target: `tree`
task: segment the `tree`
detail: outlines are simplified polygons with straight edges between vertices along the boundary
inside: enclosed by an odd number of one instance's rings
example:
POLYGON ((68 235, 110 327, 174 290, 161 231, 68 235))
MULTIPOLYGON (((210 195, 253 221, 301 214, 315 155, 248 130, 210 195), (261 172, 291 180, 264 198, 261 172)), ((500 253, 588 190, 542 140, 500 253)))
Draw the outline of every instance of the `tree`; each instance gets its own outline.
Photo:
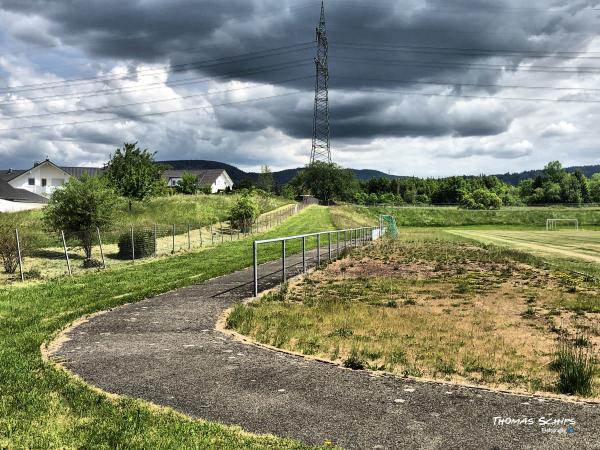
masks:
POLYGON ((188 172, 184 172, 182 176, 181 180, 179 180, 176 186, 176 191, 182 194, 189 195, 193 195, 197 194, 200 188, 198 181, 198 177, 192 173, 188 172))
POLYGON ((242 195, 232 207, 229 214, 229 218, 232 227, 242 230, 244 232, 248 232, 260 214, 260 207, 256 197, 250 190, 242 195))
POLYGON ((132 202, 136 200, 140 201, 162 193, 166 185, 162 177, 163 168, 156 164, 154 159, 155 153, 151 153, 146 149, 142 150, 138 147, 137 142, 132 144, 124 142, 123 149, 117 149, 105 168, 105 176, 116 189, 118 193, 129 200, 129 209, 131 210, 132 202))
POLYGON ((268 165, 263 165, 265 166, 261 166, 261 172, 258 179, 256 186, 266 192, 273 192, 275 183, 273 175, 271 170, 268 165))
POLYGON ((61 188, 54 191, 47 206, 44 211, 44 222, 49 229, 56 231, 62 230, 68 238, 72 238, 79 241, 84 251, 86 260, 84 266, 91 262, 93 241, 97 228, 104 229, 112 226, 116 218, 116 212, 118 205, 118 197, 114 191, 103 178, 84 175, 80 180, 73 178, 61 188))
POLYGON ((310 194, 317 198, 323 203, 328 204, 333 201, 337 200, 346 201, 352 201, 354 195, 359 189, 359 184, 353 171, 342 168, 336 164, 317 161, 307 166, 296 175, 290 183, 297 196, 304 194, 310 194))
POLYGON ((596 203, 600 202, 600 173, 596 173, 594 174, 593 174, 589 182, 590 198, 592 202, 596 202, 596 203))

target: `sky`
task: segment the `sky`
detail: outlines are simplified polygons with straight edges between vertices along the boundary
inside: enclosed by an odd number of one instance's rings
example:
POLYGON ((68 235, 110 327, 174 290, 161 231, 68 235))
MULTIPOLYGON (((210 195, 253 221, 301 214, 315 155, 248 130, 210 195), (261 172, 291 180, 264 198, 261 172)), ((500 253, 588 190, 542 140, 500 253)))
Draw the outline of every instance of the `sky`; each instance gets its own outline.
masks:
MULTIPOLYGON (((27 168, 45 157, 66 166, 100 166, 125 142, 134 142, 156 153, 157 160, 205 159, 225 162, 249 171, 266 164, 274 170, 305 166, 310 159, 315 75, 315 28, 319 21, 320 0, 0 0, 0 168, 27 168)), ((565 166, 599 164, 600 114, 600 1, 442 0, 325 0, 329 48, 331 145, 333 161, 347 168, 374 169, 398 175, 434 176, 494 174, 542 168, 549 161, 560 160, 565 166)))

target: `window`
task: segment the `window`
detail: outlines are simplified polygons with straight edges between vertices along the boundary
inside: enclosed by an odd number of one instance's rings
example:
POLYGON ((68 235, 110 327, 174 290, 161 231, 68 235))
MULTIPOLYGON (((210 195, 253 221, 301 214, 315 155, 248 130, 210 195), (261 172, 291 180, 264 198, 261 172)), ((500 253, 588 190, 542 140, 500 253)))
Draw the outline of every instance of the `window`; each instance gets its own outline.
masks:
POLYGON ((35 178, 29 178, 28 181, 28 185, 31 186, 35 186, 35 178))
POLYGON ((47 185, 47 180, 46 178, 42 178, 41 181, 41 185, 42 187, 46 187, 47 185))

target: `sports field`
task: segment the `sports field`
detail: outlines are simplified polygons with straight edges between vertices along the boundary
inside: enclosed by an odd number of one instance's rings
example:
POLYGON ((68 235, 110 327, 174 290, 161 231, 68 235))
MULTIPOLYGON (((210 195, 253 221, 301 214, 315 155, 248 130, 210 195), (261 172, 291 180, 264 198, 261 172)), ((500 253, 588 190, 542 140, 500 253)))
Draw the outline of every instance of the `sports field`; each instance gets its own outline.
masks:
POLYGON ((521 231, 489 230, 451 230, 447 232, 464 237, 474 239, 480 242, 522 250, 544 257, 558 257, 596 263, 600 263, 600 232, 596 231, 571 230, 555 231, 521 231))

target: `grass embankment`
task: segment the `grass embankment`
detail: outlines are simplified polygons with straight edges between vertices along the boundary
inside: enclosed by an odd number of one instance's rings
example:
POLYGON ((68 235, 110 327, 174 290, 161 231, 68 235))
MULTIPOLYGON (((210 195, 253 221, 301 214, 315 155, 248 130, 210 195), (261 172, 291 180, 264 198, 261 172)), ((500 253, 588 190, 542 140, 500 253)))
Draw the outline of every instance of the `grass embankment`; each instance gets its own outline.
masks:
POLYGON ((552 218, 559 218, 578 219, 582 227, 595 227, 600 226, 600 208, 594 207, 575 208, 555 207, 527 207, 503 208, 499 210, 480 211, 464 210, 453 207, 404 207, 400 208, 380 207, 369 208, 365 207, 354 207, 354 211, 377 218, 382 214, 388 214, 394 216, 398 226, 407 227, 436 227, 491 226, 495 227, 504 226, 527 229, 545 229, 546 220, 552 218))
MULTIPOLYGON (((118 214, 118 222, 112 231, 102 230, 103 250, 107 265, 127 263, 129 258, 123 258, 119 256, 118 240, 122 236, 130 237, 129 225, 134 225, 136 230, 145 229, 150 237, 154 231, 153 224, 157 224, 156 256, 170 256, 174 253, 211 245, 231 237, 238 239, 237 233, 230 235, 228 224, 223 225, 227 236, 220 235, 220 225, 216 224, 212 230, 208 225, 221 220, 225 221, 231 207, 239 195, 206 195, 190 196, 176 195, 174 196, 157 198, 141 203, 135 203, 130 213, 124 204, 118 214), (173 241, 173 228, 175 224, 175 240, 173 241), (188 237, 188 224, 190 232, 188 237)), ((23 266, 28 280, 35 282, 65 276, 67 269, 61 237, 57 234, 43 230, 42 211, 30 211, 10 216, 20 224, 20 235, 25 251, 23 266)), ((76 239, 68 239, 67 244, 73 272, 79 274, 89 271, 82 266, 86 256, 76 239)), ((287 200, 277 197, 260 197, 261 210, 268 215, 283 207, 288 208, 293 207, 287 200)), ((18 273, 6 274, 2 272, 0 276, 0 284, 21 281, 18 273)), ((94 234, 94 244, 92 248, 92 257, 100 266, 101 254, 97 239, 94 234)), ((263 230, 269 221, 264 215, 260 220, 263 230)), ((0 225, 5 216, 0 215, 0 225)))
MULTIPOLYGON (((40 345, 77 318, 92 313, 196 283, 243 268, 251 264, 251 239, 224 244, 203 252, 93 273, 70 280, 63 279, 26 287, 0 288, 0 448, 204 448, 208 449, 271 448, 307 448, 301 444, 274 438, 249 436, 234 428, 187 419, 174 413, 157 411, 140 401, 129 399, 111 399, 90 389, 41 360, 40 345)), ((333 225, 327 208, 311 207, 263 236, 270 237, 316 231, 333 225)), ((275 258, 280 255, 276 249, 265 249, 263 255, 275 258)))
MULTIPOLYGON (((382 242, 372 247, 356 250, 347 258, 309 276, 288 290, 269 295, 254 303, 237 306, 229 318, 230 327, 261 342, 285 349, 326 358, 353 368, 367 368, 414 376, 484 384, 531 391, 555 391, 559 375, 552 367, 558 343, 563 338, 578 343, 585 352, 594 351, 600 344, 600 286, 586 278, 562 273, 552 273, 536 266, 540 262, 533 256, 492 246, 476 246, 455 236, 433 230, 406 234, 397 242, 382 242)), ((600 385, 596 377, 596 395, 600 385)))

